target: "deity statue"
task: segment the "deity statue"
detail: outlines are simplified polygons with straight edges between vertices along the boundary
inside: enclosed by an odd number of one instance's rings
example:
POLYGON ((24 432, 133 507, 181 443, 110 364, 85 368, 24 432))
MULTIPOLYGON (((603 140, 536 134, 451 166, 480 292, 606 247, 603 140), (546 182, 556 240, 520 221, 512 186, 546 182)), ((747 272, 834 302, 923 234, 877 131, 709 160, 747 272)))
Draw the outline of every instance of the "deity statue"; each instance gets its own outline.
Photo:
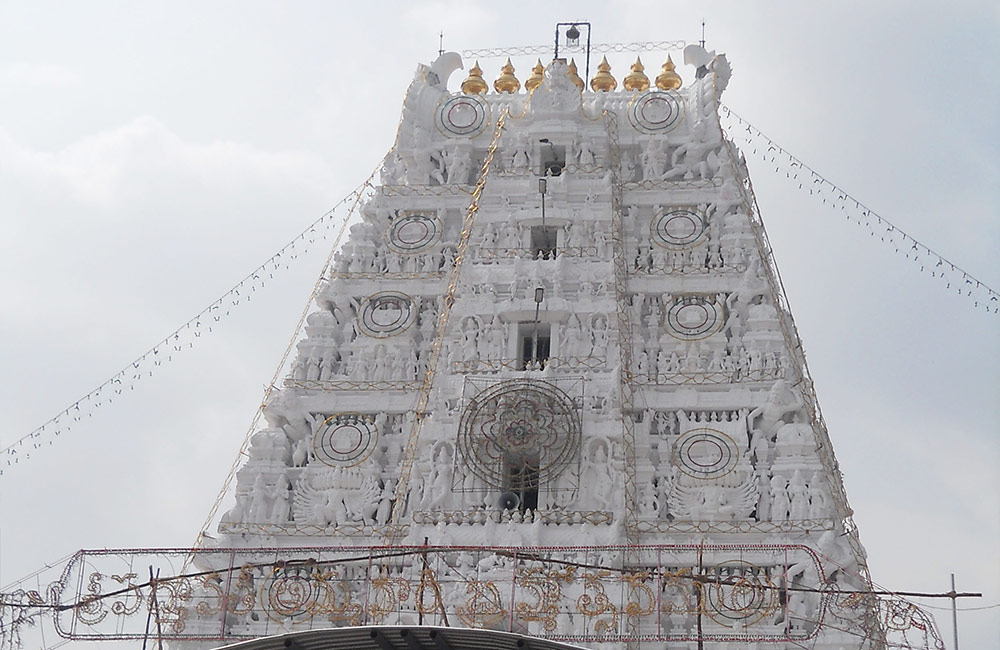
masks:
POLYGON ((642 166, 644 180, 662 180, 665 172, 666 159, 666 155, 662 149, 658 140, 650 139, 640 158, 640 162, 642 166))
POLYGON ((813 443, 813 435, 811 426, 803 422, 800 412, 795 412, 792 423, 785 423, 778 426, 775 440, 777 455, 785 457, 802 457, 809 451, 813 443))
POLYGON ((772 386, 765 404, 751 412, 748 418, 748 422, 752 428, 759 429, 770 439, 774 436, 784 417, 801 409, 804 403, 798 392, 791 388, 786 380, 777 380, 772 386))
POLYGON ((786 479, 779 475, 775 475, 771 480, 770 484, 772 499, 770 513, 772 521, 782 522, 787 520, 790 507, 790 503, 788 493, 786 489, 787 485, 786 479))
POLYGON ((789 520, 796 521, 807 519, 809 505, 805 482, 799 470, 795 470, 787 488, 790 502, 789 509, 789 520))

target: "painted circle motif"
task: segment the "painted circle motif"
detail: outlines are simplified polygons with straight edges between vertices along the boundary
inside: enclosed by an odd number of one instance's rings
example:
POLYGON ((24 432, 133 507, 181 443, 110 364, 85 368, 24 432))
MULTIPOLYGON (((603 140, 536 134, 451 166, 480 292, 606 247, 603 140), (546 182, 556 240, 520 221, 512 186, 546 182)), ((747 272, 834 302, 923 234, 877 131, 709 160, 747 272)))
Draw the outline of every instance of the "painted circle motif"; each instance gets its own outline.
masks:
POLYGON ((652 134, 665 133, 675 128, 680 122, 683 113, 681 96, 673 91, 666 91, 654 90, 641 94, 630 102, 628 109, 628 118, 633 127, 638 131, 652 134))
POLYGON ((704 589, 707 615, 718 623, 729 626, 740 620, 745 627, 761 621, 776 611, 780 605, 779 598, 780 589, 771 581, 762 568, 741 560, 732 560, 718 564, 709 570, 704 589))
POLYGON ((350 467, 361 463, 375 450, 378 434, 373 422, 364 415, 357 413, 340 413, 327 418, 315 433, 313 441, 313 449, 315 457, 325 464, 335 467, 350 467))
POLYGON ((669 333, 675 338, 687 341, 703 339, 717 332, 723 325, 723 306, 712 298, 700 295, 679 296, 670 307, 667 313, 666 322, 669 333))
POLYGON ((364 334, 377 338, 384 338, 398 334, 404 331, 412 324, 416 317, 416 310, 411 298, 403 293, 391 291, 376 293, 366 298, 362 305, 359 320, 360 328, 364 334))
POLYGON ((666 209, 653 218, 650 225, 652 238, 654 242, 663 247, 674 249, 682 249, 692 247, 699 243, 707 234, 707 224, 703 215, 694 210, 686 208, 666 209))
POLYGON ((726 434, 716 430, 707 428, 698 428, 685 433, 673 445, 672 462, 682 472, 694 478, 703 479, 715 479, 726 475, 736 467, 740 457, 740 450, 734 441, 726 434))
POLYGON ((504 489, 510 466, 525 464, 535 468, 537 475, 532 479, 536 487, 557 477, 578 456, 581 436, 581 424, 572 398, 556 386, 544 381, 516 379, 501 382, 483 390, 472 399, 463 413, 459 426, 457 450, 460 461, 469 471, 493 488, 504 489))
POLYGON ((393 220, 386 232, 386 241, 390 248, 402 253, 416 253, 434 244, 440 237, 442 226, 438 217, 420 213, 403 214, 393 220))
POLYGON ((436 117, 436 125, 441 132, 450 137, 473 137, 483 132, 489 124, 490 108, 485 99, 476 95, 459 95, 443 101, 438 109, 436 117))

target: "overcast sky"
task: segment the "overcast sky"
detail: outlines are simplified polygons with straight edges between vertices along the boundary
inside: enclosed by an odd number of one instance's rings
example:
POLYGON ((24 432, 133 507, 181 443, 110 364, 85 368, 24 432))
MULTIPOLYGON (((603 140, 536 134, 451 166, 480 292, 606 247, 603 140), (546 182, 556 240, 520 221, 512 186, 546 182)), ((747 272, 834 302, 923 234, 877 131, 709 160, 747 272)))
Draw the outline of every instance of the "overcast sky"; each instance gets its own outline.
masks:
MULTIPOLYGON (((996 289, 1000 287, 1000 74, 1000 4, 983 2, 836 2, 820 10, 801 2, 707 3, 696 9, 655 1, 573 2, 563 11, 528 2, 359 3, 350 9, 336 3, 0 2, 0 310, 1 446, 9 444, 77 401, 221 295, 368 176, 392 143, 404 92, 417 64, 436 57, 440 30, 448 50, 550 43, 557 20, 590 19, 595 43, 699 39, 704 16, 708 47, 728 54, 734 74, 723 101, 794 154, 904 230, 996 289)), ((887 246, 751 157, 751 172, 875 581, 899 590, 946 591, 953 571, 960 589, 985 592, 967 607, 1000 604, 1000 316, 989 314, 923 273, 887 246)), ((0 585, 13 581, 80 548, 188 546, 195 540, 278 362, 330 245, 320 241, 170 361, 0 477, 0 585)), ((1000 609, 961 613, 962 647, 994 647, 1000 628, 1000 609)), ((634 55, 608 57, 620 80, 634 55)), ((484 77, 494 79, 503 60, 482 58, 484 77)), ((513 57, 520 78, 526 78, 535 57, 513 57)), ((936 612, 944 637, 951 639, 950 613, 936 612)), ((643 57, 653 77, 665 52, 643 57)), ((678 65, 686 81, 694 70, 678 65)))

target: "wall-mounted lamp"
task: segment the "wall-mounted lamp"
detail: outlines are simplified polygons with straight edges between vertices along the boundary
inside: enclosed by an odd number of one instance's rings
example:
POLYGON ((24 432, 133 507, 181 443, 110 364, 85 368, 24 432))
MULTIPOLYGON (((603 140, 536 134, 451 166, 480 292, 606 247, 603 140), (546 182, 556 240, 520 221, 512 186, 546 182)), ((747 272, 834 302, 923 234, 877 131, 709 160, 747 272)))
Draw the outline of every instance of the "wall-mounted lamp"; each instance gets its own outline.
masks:
POLYGON ((536 304, 533 333, 532 338, 532 348, 531 363, 532 369, 538 368, 538 358, 537 360, 538 345, 539 312, 540 304, 543 300, 544 294, 544 287, 535 287, 534 298, 536 304))

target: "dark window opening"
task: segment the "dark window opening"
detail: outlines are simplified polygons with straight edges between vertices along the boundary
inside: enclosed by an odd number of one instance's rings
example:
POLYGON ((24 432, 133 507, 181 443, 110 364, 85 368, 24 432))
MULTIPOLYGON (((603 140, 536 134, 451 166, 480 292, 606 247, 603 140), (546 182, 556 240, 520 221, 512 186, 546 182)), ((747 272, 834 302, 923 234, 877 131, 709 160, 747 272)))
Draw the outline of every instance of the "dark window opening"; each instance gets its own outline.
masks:
POLYGON ((551 335, 550 324, 546 323, 525 322, 519 324, 518 330, 519 342, 519 355, 522 370, 543 369, 550 356, 551 342, 551 335))
POLYGON ((530 226, 532 259, 554 259, 557 253, 557 238, 558 228, 549 226, 530 226))
POLYGON ((547 176, 560 176, 566 165, 566 146, 550 145, 544 142, 541 149, 542 175, 547 176))
POLYGON ((539 460, 537 456, 505 461, 506 468, 507 490, 518 497, 518 510, 523 513, 528 510, 536 510, 538 506, 539 480, 539 460))

